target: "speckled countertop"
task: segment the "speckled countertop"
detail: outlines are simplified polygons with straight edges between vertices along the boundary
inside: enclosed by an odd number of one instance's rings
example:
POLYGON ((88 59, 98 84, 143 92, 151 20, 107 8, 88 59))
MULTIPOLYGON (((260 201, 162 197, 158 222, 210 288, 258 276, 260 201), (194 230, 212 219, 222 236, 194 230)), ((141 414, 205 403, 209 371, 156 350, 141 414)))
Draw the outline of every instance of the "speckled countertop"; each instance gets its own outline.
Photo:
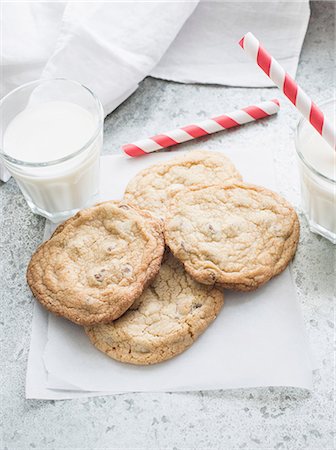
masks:
MULTIPOLYGON (((41 240, 45 221, 30 212, 15 182, 11 180, 6 184, 0 183, 1 229, 1 301, 2 401, 3 421, 1 449, 197 449, 335 449, 333 430, 333 382, 335 375, 333 360, 334 323, 333 318, 333 291, 335 287, 335 247, 324 239, 309 232, 304 217, 300 216, 302 228, 301 242, 294 264, 294 275, 307 329, 317 364, 312 392, 279 388, 164 394, 127 394, 78 400, 50 401, 25 400, 24 390, 33 301, 25 282, 25 269, 30 256, 41 240)), ((237 107, 279 95, 275 89, 250 89, 178 84, 148 78, 141 85, 137 92, 106 119, 104 154, 120 152, 120 144, 145 136, 237 107)), ((317 102, 331 97, 335 86, 335 2, 312 2, 312 15, 298 70, 298 80, 317 102)), ((184 146, 214 149, 243 140, 253 140, 255 135, 270 127, 274 133, 274 148, 278 184, 282 193, 292 198, 299 209, 299 194, 292 140, 299 114, 284 100, 281 114, 276 118, 250 125, 184 146)))

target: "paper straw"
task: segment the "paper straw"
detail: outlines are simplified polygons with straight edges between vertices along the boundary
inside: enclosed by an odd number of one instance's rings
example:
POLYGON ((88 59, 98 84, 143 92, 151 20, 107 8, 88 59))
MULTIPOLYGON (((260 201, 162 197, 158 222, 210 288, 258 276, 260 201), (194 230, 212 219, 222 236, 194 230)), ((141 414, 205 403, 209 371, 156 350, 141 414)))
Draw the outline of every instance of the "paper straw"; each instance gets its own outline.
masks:
POLYGON ((263 47, 255 36, 249 31, 239 42, 240 45, 246 52, 294 105, 299 111, 328 143, 334 149, 336 145, 336 131, 332 124, 327 121, 323 113, 318 107, 287 72, 283 68, 263 47))
POLYGON ((278 99, 267 101, 238 110, 194 124, 189 125, 156 135, 149 138, 140 140, 130 144, 123 145, 122 148, 126 154, 132 157, 140 156, 194 139, 224 130, 230 128, 242 125, 277 113, 280 106, 278 99))

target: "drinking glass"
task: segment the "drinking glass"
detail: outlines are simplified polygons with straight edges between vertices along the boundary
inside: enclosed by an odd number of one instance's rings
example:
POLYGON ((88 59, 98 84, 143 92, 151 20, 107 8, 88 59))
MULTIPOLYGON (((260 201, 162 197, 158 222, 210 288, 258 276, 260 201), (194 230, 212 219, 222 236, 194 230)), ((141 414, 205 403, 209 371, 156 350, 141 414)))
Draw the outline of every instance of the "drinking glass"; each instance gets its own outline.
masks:
MULTIPOLYGON (((309 224, 311 231, 321 235, 335 244, 336 240, 336 160, 330 161, 330 166, 329 177, 310 162, 305 155, 305 147, 307 150, 307 145, 312 145, 309 141, 309 136, 316 132, 303 117, 299 122, 296 133, 295 142, 296 149, 299 168, 301 191, 301 199, 303 211, 309 224)), ((334 99, 319 105, 320 109, 335 122, 335 111, 336 103, 334 99)), ((316 146, 309 151, 319 152, 321 150, 317 141, 316 146)), ((332 152, 335 150, 329 148, 332 152)))
MULTIPOLYGON (((98 193, 99 185, 99 162, 103 139, 103 123, 104 117, 102 105, 97 97, 86 87, 75 81, 58 78, 54 79, 36 81, 23 85, 9 93, 0 103, 0 116, 1 120, 0 137, 0 157, 5 166, 17 182, 29 206, 33 212, 41 215, 54 222, 59 222, 72 215, 80 209, 93 203, 98 193), (13 157, 7 150, 4 138, 8 126, 17 115, 29 108, 38 106, 47 102, 67 102, 78 106, 89 113, 93 121, 92 127, 94 131, 84 144, 59 159, 51 160, 42 156, 38 162, 31 162, 25 153, 24 143, 18 150, 21 158, 13 157)), ((48 140, 46 137, 46 155, 47 153, 48 140)), ((74 131, 80 133, 80 129, 74 131)))

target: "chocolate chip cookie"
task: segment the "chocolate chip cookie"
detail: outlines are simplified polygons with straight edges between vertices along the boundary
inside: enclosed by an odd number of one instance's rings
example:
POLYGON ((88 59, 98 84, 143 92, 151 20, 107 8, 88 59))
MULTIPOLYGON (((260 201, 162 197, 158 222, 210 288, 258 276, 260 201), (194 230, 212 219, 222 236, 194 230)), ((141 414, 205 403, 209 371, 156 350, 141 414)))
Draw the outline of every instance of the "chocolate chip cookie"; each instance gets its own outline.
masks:
POLYGON ((257 288, 285 269, 295 253, 299 238, 299 222, 295 211, 288 202, 279 195, 265 188, 242 183, 229 186, 225 185, 202 188, 191 188, 172 194, 169 207, 170 212, 165 225, 165 236, 167 244, 175 256, 183 263, 186 270, 194 279, 202 283, 220 286, 226 288, 247 291, 257 288))
POLYGON ((40 246, 32 257, 27 270, 28 283, 35 297, 49 310, 78 324, 85 325, 109 322, 123 314, 140 295, 159 270, 164 250, 164 241, 161 222, 153 218, 148 214, 122 202, 109 201, 81 211, 56 229, 52 237, 40 246))
POLYGON ((169 192, 180 190, 185 187, 193 187, 203 185, 209 186, 220 183, 242 181, 241 176, 230 160, 222 153, 210 151, 192 151, 184 155, 180 155, 164 163, 153 165, 139 172, 129 183, 126 189, 124 198, 127 202, 138 206, 140 209, 148 211, 159 217, 163 218, 167 212, 167 200, 169 192))
POLYGON ((224 302, 223 293, 215 288, 198 284, 185 272, 182 265, 169 253, 153 283, 147 287, 140 297, 122 317, 112 323, 92 326, 86 328, 86 332, 94 345, 100 350, 112 358, 124 362, 141 365, 155 364, 171 358, 186 350, 217 316, 224 302))

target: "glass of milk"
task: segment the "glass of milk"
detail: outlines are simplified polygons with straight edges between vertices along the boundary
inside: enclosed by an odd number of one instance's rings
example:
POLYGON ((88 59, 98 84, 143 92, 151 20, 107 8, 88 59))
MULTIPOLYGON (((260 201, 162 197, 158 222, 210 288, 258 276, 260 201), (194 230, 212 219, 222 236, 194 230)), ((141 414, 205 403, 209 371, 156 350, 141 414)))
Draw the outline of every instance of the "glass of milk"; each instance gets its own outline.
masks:
MULTIPOLYGON (((302 207, 309 224, 311 231, 321 235, 328 239, 335 244, 336 242, 336 151, 329 145, 325 141, 318 133, 305 119, 301 119, 297 128, 296 137, 295 141, 299 165, 301 187, 302 207)), ((335 100, 331 100, 320 105, 320 108, 331 123, 336 124, 336 104, 335 100)))
POLYGON ((103 109, 99 100, 89 89, 77 82, 64 79, 53 79, 28 83, 16 89, 3 98, 0 104, 1 133, 0 138, 0 156, 5 166, 15 179, 33 212, 41 215, 54 222, 58 222, 72 215, 80 209, 93 203, 98 193, 99 181, 99 161, 103 138, 103 109))

